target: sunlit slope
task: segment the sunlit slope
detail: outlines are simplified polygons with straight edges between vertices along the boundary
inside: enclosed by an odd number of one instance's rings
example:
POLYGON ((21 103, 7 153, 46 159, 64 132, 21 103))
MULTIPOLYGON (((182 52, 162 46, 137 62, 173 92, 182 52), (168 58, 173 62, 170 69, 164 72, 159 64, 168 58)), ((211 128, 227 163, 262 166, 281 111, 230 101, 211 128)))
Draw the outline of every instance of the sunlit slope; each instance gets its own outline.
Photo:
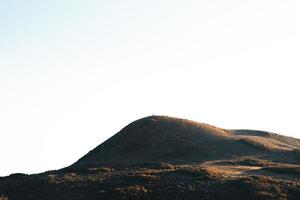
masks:
POLYGON ((300 149, 300 140, 290 137, 288 137, 273 133, 264 131, 250 130, 230 130, 237 138, 241 138, 250 143, 270 149, 275 150, 293 150, 300 149))
POLYGON ((91 151, 86 155, 77 161, 73 166, 86 165, 99 166, 103 165, 126 164, 134 164, 138 163, 162 161, 171 162, 199 162, 241 156, 256 156, 265 157, 269 156, 276 157, 276 153, 281 156, 294 158, 299 148, 299 140, 265 132, 246 130, 227 130, 215 127, 210 125, 188 120, 162 116, 151 116, 136 121, 130 124, 112 137, 91 151))

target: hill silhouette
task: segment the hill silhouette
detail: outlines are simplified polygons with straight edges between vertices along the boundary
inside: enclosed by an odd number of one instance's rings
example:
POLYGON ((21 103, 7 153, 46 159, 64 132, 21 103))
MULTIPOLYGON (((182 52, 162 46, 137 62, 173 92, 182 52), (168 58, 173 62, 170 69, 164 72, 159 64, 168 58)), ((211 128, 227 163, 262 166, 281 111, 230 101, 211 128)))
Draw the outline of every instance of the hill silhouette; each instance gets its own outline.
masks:
POLYGON ((259 199, 264 200, 298 200, 300 195, 300 140, 265 131, 249 130, 229 130, 189 120, 163 116, 151 116, 134 121, 109 139, 92 150, 69 167, 58 170, 48 171, 43 173, 29 175, 17 173, 6 177, 0 177, 0 200, 87 200, 118 200, 131 199, 136 200, 171 199, 177 200, 186 199, 191 200, 206 199, 255 200, 259 199))
POLYGON ((136 121, 130 124, 106 141, 98 146, 76 162, 73 166, 86 165, 95 166, 121 164, 133 164, 149 162, 196 162, 228 158, 236 156, 253 156, 257 155, 262 157, 271 156, 278 160, 287 160, 291 162, 295 162, 295 156, 293 156, 293 151, 300 148, 300 140, 262 131, 244 130, 228 130, 189 120, 163 116, 150 116, 136 121), (281 153, 286 155, 283 157, 275 156, 281 153))

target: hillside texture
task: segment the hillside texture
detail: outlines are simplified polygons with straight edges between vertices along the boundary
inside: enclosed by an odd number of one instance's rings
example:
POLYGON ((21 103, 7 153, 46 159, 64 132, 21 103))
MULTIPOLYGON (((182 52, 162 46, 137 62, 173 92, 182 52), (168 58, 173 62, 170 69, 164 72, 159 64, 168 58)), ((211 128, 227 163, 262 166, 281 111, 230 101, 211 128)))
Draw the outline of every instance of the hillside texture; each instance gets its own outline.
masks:
POLYGON ((271 157, 279 161, 299 162, 295 152, 300 148, 300 140, 262 131, 242 130, 226 130, 209 125, 188 120, 161 116, 151 116, 136 121, 130 124, 118 133, 94 149, 78 161, 72 166, 87 165, 92 165, 96 166, 120 164, 128 164, 163 161, 168 162, 200 162, 210 160, 229 158, 236 156, 254 156, 271 157))
POLYGON ((247 199, 288 199, 295 200, 300 198, 300 140, 263 131, 245 130, 228 130, 188 120, 161 116, 151 116, 133 122, 109 139, 88 153, 72 165, 60 170, 50 171, 44 173, 31 175, 15 174, 0 178, 0 200, 60 200, 139 199, 247 199))

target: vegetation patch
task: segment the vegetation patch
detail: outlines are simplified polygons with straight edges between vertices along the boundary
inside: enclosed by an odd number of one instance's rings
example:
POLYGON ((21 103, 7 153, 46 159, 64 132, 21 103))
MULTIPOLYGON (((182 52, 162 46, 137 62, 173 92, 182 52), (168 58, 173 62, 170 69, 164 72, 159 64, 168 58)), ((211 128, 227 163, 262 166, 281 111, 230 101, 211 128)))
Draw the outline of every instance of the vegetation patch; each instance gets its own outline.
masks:
POLYGON ((259 167, 270 166, 274 163, 268 162, 270 161, 264 160, 251 158, 247 158, 245 159, 233 160, 229 160, 218 162, 218 164, 232 165, 243 166, 255 166, 259 167))
POLYGON ((172 170, 174 169, 174 165, 168 163, 162 162, 149 162, 151 163, 146 163, 135 165, 134 164, 133 168, 145 168, 149 169, 149 168, 153 169, 164 170, 172 170))
POLYGON ((114 191, 115 193, 119 194, 118 196, 120 197, 121 195, 122 199, 140 199, 146 196, 146 194, 150 191, 143 186, 141 185, 134 185, 132 186, 119 188, 115 188, 114 191))
POLYGON ((288 174, 300 176, 300 166, 298 165, 282 164, 278 164, 280 165, 269 166, 263 167, 262 170, 265 171, 271 172, 273 173, 284 174, 288 174))
POLYGON ((115 171, 113 168, 103 167, 99 167, 101 168, 90 168, 87 170, 91 172, 102 173, 111 173, 115 171))

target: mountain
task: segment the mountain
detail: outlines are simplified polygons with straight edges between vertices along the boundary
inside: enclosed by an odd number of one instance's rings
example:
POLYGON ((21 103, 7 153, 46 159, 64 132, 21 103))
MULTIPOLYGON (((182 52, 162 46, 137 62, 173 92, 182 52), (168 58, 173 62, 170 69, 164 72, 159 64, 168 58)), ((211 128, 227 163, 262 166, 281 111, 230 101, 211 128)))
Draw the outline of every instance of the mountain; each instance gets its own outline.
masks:
POLYGON ((50 171, 38 174, 27 175, 18 173, 5 177, 0 177, 0 200, 54 200, 62 200, 135 199, 242 199, 286 199, 297 200, 300 195, 300 140, 269 132, 253 130, 231 130, 219 128, 214 126, 189 120, 163 116, 150 116, 131 123, 109 139, 92 150, 73 164, 63 169, 50 171))

